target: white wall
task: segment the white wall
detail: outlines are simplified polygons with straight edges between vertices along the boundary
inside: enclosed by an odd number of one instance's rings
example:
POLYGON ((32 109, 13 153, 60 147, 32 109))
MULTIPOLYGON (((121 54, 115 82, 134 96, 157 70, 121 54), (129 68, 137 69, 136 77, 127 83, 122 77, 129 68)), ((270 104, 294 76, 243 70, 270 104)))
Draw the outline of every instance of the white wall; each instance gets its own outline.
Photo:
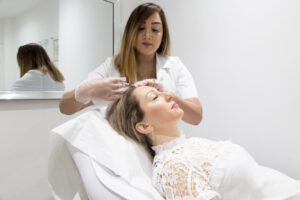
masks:
MULTIPOLYGON (((295 36, 299 35, 299 7, 298 1, 257 1, 234 1, 188 0, 184 1, 174 0, 170 6, 171 1, 158 1, 163 7, 167 13, 171 30, 174 54, 179 56, 194 75, 204 110, 204 118, 199 127, 186 127, 188 134, 217 139, 229 139, 243 146, 262 164, 278 169, 295 178, 300 179, 299 113, 299 81, 297 77, 299 73, 299 61, 295 58, 299 53, 299 39, 295 36)), ((0 118, 1 122, 0 131, 0 199, 5 200, 28 199, 37 200, 50 198, 50 193, 47 182, 47 163, 49 148, 48 142, 49 131, 70 118, 59 113, 57 100, 19 100, 17 101, 0 101, 0 118)), ((122 15, 125 20, 131 11, 140 1, 122 3, 122 15)))
POLYGON ((89 3, 85 0, 61 0, 59 6, 59 13, 60 17, 59 26, 60 50, 59 54, 60 60, 60 66, 66 79, 65 84, 67 89, 71 89, 87 77, 88 73, 93 70, 104 61, 107 57, 112 56, 113 47, 112 44, 112 18, 108 17, 112 15, 112 6, 107 2, 96 0, 89 0, 89 3))
POLYGON ((3 30, 4 32, 3 27, 3 19, 0 19, 0 88, 4 85, 4 71, 2 70, 1 69, 3 69, 4 59, 4 53, 3 46, 4 48, 3 41, 3 30))
POLYGON ((4 19, 2 20, 3 24, 3 53, 3 64, 0 70, 3 75, 2 76, 3 78, 1 88, 2 89, 7 87, 5 86, 9 84, 12 77, 13 77, 15 81, 18 74, 19 76, 19 73, 17 73, 18 68, 16 63, 12 64, 13 61, 17 62, 16 61, 16 56, 12 54, 16 52, 15 47, 13 27, 13 20, 11 19, 4 19), (8 84, 7 82, 8 79, 8 84))
POLYGON ((55 127, 61 124, 70 118, 61 114, 58 109, 58 100, 12 100, 10 101, 0 101, 0 119, 1 123, 0 130, 0 178, 0 200, 7 200, 29 199, 34 200, 49 200, 51 196, 50 190, 48 186, 47 178, 48 154, 50 149, 49 142, 49 132, 55 127))
MULTIPOLYGON (((156 0, 155 2, 163 7, 167 16, 171 33, 173 55, 179 56, 194 76, 204 111, 204 118, 199 127, 185 126, 185 131, 188 135, 204 137, 220 140, 230 139, 246 148, 255 158, 261 164, 275 168, 295 178, 300 178, 300 102, 300 38, 300 1, 296 0, 283 1, 279 0, 213 0, 188 0, 182 1, 178 0, 170 1, 156 0)), ((123 2, 122 15, 123 19, 127 19, 132 9, 146 0, 123 2)), ((127 21, 123 20, 123 27, 127 21)))
MULTIPOLYGON (((61 114, 58 109, 58 100, 30 100, 0 101, 0 118, 1 122, 0 133, 0 199, 5 200, 28 199, 36 200, 45 199, 52 199, 47 180, 48 153, 50 148, 49 143, 49 131, 55 127, 76 116, 69 117, 61 114)), ((58 36, 58 11, 61 16, 60 30, 59 35, 62 48, 60 54, 60 62, 66 71, 63 72, 72 85, 73 77, 80 76, 77 80, 81 80, 87 76, 87 73, 96 67, 107 57, 112 55, 112 19, 108 16, 112 16, 112 8, 110 4, 97 0, 91 0, 89 5, 85 1, 76 1, 60 0, 60 12, 57 7, 55 17, 51 14, 47 15, 53 7, 48 4, 41 5, 37 12, 29 12, 13 22, 9 23, 10 19, 6 20, 10 29, 6 29, 7 33, 6 36, 11 38, 10 44, 15 45, 7 45, 15 63, 16 50, 17 42, 24 43, 35 41, 42 40, 51 36, 58 36), (22 32, 18 35, 14 35, 16 26, 22 32), (39 29, 40 25, 49 26, 39 29), (30 23, 30 18, 37 19, 30 23), (52 19, 47 21, 48 18, 45 15, 52 19), (17 36, 16 41, 12 39, 17 36)), ((7 74, 5 74, 4 78, 8 79, 7 74)))
POLYGON ((58 0, 51 0, 47 1, 44 1, 22 14, 14 18, 9 18, 3 19, 3 29, 4 59, 3 68, 0 68, 1 73, 5 74, 4 79, 4 84, 0 86, 0 90, 8 90, 14 81, 18 79, 20 75, 19 70, 17 63, 16 58, 17 51, 19 46, 27 43, 36 42, 43 42, 42 46, 47 50, 50 57, 52 57, 53 53, 49 48, 51 44, 53 39, 58 37, 58 0))
POLYGON ((8 90, 13 82, 19 78, 19 69, 16 60, 17 49, 21 45, 32 42, 40 42, 47 51, 51 59, 53 59, 53 39, 59 39, 59 61, 55 63, 65 76, 65 84, 67 89, 73 88, 82 80, 87 77, 87 74, 103 62, 105 58, 112 55, 113 48, 112 43, 112 10, 112 5, 104 1, 98 0, 89 0, 88 3, 84 0, 49 0, 42 2, 35 7, 15 18, 3 19, 4 33, 4 68, 0 68, 2 74, 5 74, 3 83, 0 82, 0 90, 8 90))
MULTIPOLYGON (((61 114, 58 109, 58 100, 16 100, 6 101, 0 100, 0 119, 1 123, 0 130, 0 200, 9 200, 26 199, 37 200, 52 199, 50 190, 48 186, 47 178, 48 156, 50 148, 49 143, 49 134, 50 130, 76 116, 66 116, 61 114)), ((103 61, 105 57, 112 55, 112 22, 110 17, 112 13, 111 5, 98 0, 91 0, 91 4, 87 5, 85 1, 73 1, 61 0, 59 5, 62 6, 59 14, 63 14, 62 18, 66 20, 60 24, 60 28, 65 29, 65 34, 59 32, 61 38, 60 42, 69 44, 66 49, 62 49, 62 55, 68 57, 65 61, 62 56, 62 62, 67 64, 66 78, 79 75, 81 80, 87 76, 84 72, 88 73, 103 61), (72 45, 73 40, 80 45, 72 45)), ((45 32, 39 32, 40 37, 34 33, 37 30, 35 24, 27 24, 28 15, 23 15, 24 18, 18 20, 18 25, 23 31, 18 38, 19 42, 29 42, 30 38, 34 35, 34 41, 46 38, 53 35, 58 34, 58 29, 53 27, 50 22, 38 23, 48 26, 54 30, 47 30, 47 27, 42 28, 45 32), (50 31, 57 31, 55 34, 50 31)), ((45 12, 46 16, 47 8, 52 9, 50 5, 44 4, 44 9, 41 8, 40 12, 45 12)), ((6 31, 13 33, 15 27, 8 23, 12 27, 6 31)), ((43 18, 42 13, 36 18, 36 22, 43 18)), ((55 22, 57 17, 49 15, 55 22)), ((13 36, 13 34, 6 34, 6 36, 13 36)), ((10 54, 15 58, 15 53, 10 54)))

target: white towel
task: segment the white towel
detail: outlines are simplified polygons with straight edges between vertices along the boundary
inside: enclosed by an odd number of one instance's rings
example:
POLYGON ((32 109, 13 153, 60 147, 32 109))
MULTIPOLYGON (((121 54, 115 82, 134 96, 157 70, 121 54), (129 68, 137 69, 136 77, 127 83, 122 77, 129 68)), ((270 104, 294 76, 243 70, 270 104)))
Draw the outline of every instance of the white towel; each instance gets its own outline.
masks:
POLYGON ((79 116, 59 126, 52 130, 53 135, 59 135, 65 139, 70 144, 90 156, 91 158, 100 163, 127 181, 131 186, 136 188, 155 199, 163 199, 156 189, 153 187, 151 179, 152 173, 152 159, 143 147, 130 140, 128 140, 116 133, 105 119, 100 111, 101 110, 93 110, 82 114, 79 116))

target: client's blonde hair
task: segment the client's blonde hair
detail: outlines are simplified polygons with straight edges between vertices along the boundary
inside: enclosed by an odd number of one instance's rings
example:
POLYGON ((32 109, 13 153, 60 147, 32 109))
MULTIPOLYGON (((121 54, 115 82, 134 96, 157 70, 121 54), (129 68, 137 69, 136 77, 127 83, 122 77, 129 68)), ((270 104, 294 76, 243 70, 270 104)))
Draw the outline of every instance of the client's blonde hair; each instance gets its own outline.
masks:
POLYGON ((147 147, 152 156, 154 156, 154 152, 151 148, 151 142, 147 135, 141 133, 136 130, 135 125, 143 120, 144 116, 144 112, 141 108, 137 99, 132 93, 135 88, 133 86, 128 88, 121 98, 113 102, 108 108, 106 112, 106 118, 110 124, 113 128, 115 130, 121 135, 132 139, 138 143, 142 144, 142 145, 147 147))

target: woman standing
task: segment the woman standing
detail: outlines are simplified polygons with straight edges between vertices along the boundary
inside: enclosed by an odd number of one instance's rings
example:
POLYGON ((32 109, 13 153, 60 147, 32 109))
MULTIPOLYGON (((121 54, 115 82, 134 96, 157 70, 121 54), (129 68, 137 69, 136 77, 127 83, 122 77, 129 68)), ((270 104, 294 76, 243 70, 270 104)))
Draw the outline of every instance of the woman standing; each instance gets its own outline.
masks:
POLYGON ((124 78, 129 84, 142 85, 151 85, 161 90, 168 91, 184 111, 183 121, 192 124, 199 124, 202 118, 202 109, 193 79, 190 73, 178 57, 170 56, 170 41, 169 30, 164 12, 159 5, 151 3, 145 3, 134 9, 127 22, 123 35, 122 42, 119 54, 113 58, 109 58, 101 65, 88 75, 90 76, 74 89, 65 93, 60 103, 60 111, 65 114, 72 114, 100 101, 111 101, 120 98, 124 90, 124 78))

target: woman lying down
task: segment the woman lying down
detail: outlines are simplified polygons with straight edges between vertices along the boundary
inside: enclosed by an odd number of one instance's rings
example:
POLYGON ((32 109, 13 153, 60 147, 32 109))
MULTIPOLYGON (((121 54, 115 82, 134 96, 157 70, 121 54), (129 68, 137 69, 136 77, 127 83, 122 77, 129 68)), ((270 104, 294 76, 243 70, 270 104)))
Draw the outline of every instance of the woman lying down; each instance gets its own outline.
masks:
POLYGON ((183 115, 183 111, 172 99, 168 93, 158 91, 154 88, 146 86, 129 88, 126 92, 123 97, 113 103, 107 110, 107 118, 112 127, 119 133, 136 141, 148 147, 150 152, 154 154, 153 169, 153 183, 156 188, 167 200, 172 199, 233 200, 300 200, 300 181, 297 181, 275 170, 258 165, 254 159, 240 146, 226 141, 213 141, 202 138, 186 138, 180 134, 178 123, 183 115))

